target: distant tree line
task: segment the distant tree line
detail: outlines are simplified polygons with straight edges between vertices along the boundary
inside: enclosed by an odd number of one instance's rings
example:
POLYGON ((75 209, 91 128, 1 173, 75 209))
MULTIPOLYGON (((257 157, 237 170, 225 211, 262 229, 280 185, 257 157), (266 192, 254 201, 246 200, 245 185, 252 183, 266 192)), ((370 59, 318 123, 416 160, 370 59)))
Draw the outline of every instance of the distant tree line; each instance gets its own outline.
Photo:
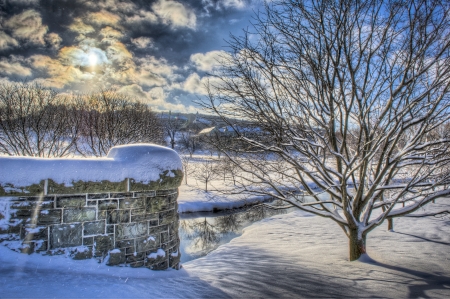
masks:
POLYGON ((37 85, 20 83, 8 84, 0 84, 0 154, 40 157, 62 157, 71 155, 94 156, 105 156, 110 148, 116 145, 143 142, 163 144, 164 140, 164 131, 159 117, 146 104, 112 90, 103 90, 85 95, 70 95, 59 93, 54 90, 37 85))

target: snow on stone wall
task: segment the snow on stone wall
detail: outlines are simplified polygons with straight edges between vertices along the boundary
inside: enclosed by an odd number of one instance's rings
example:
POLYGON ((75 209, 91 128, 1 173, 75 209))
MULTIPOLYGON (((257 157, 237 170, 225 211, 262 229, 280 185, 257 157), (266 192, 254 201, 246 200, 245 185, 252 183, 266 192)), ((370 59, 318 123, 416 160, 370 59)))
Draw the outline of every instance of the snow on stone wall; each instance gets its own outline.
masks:
POLYGON ((108 265, 128 265, 132 267, 146 267, 152 269, 178 268, 180 259, 179 248, 177 202, 178 192, 176 188, 169 190, 145 191, 118 193, 111 192, 103 193, 92 193, 73 195, 57 195, 18 197, 0 197, 0 244, 16 251, 29 254, 35 252, 48 255, 61 254, 67 254, 76 259, 96 258, 100 260, 108 258, 108 265))
POLYGON ((42 252, 49 255, 58 254, 69 254, 75 259, 97 258, 102 260, 107 258, 109 265, 125 264, 134 267, 145 267, 156 269, 178 268, 180 257, 179 250, 177 202, 178 190, 182 180, 182 165, 178 154, 170 149, 152 144, 138 144, 113 147, 106 158, 92 159, 53 159, 22 157, 0 157, 0 243, 14 250, 25 253, 42 252))
POLYGON ((22 157, 0 157, 0 195, 37 195, 41 193, 50 194, 60 194, 111 191, 135 191, 153 189, 167 189, 179 187, 182 177, 182 164, 178 155, 175 151, 161 146, 149 144, 134 144, 113 147, 105 158, 44 158, 22 157))

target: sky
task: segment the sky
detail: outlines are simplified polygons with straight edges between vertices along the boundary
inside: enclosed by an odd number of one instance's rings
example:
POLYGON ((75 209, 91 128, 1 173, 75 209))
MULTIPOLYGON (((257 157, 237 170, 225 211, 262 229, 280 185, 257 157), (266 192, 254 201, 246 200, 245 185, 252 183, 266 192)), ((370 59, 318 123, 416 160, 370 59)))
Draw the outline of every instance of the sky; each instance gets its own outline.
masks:
POLYGON ((261 6, 261 0, 98 0, 94 1, 80 0, 0 0, 0 83, 17 82, 36 83, 62 92, 87 93, 107 89, 114 89, 146 103, 155 111, 168 111, 194 113, 202 110, 193 102, 205 94, 204 84, 217 66, 217 58, 226 51, 230 34, 242 35, 242 29, 249 28, 252 15, 261 6))

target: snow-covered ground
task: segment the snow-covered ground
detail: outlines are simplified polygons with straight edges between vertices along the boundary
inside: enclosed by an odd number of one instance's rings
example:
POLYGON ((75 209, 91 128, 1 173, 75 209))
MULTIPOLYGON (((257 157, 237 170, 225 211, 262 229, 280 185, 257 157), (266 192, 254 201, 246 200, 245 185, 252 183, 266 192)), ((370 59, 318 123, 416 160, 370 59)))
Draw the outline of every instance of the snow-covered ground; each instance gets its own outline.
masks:
MULTIPOLYGON (((438 298, 450 298, 450 218, 403 218, 395 221, 395 232, 386 232, 386 223, 368 235, 368 253, 375 262, 348 262, 347 257, 347 239, 339 227, 329 220, 298 211, 268 218, 256 223, 245 229, 243 235, 220 247, 205 257, 185 263, 181 270, 153 271, 144 268, 110 267, 92 260, 75 261, 63 256, 26 255, 13 252, 5 247, 0 247, 0 298, 28 297, 39 298, 209 298, 232 298, 329 297, 438 298)), ((445 199, 429 205, 429 209, 443 208, 445 199)))

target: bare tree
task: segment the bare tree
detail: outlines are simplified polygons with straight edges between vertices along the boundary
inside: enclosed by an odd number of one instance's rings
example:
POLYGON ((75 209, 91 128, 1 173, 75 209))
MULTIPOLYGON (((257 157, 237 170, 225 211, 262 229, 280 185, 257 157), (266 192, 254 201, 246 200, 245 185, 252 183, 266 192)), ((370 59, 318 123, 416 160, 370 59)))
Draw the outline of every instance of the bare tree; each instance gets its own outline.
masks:
POLYGON ((169 114, 167 115, 162 114, 161 116, 161 120, 166 136, 168 136, 170 140, 171 148, 174 149, 175 147, 177 134, 179 133, 181 129, 185 127, 186 123, 185 121, 181 119, 179 114, 175 117, 169 110, 169 114))
POLYGON ((84 103, 83 122, 81 136, 77 145, 78 152, 85 156, 103 156, 107 154, 110 148, 116 145, 143 142, 162 143, 163 135, 163 128, 156 114, 149 109, 148 106, 142 103, 112 90, 105 90, 98 93, 93 93, 82 99, 84 103))
POLYGON ((208 189, 208 184, 217 177, 217 168, 216 163, 214 160, 208 159, 204 159, 200 164, 199 162, 194 175, 196 179, 205 185, 205 190, 207 193, 208 189))
POLYGON ((192 156, 199 146, 199 142, 198 137, 193 130, 189 129, 180 133, 180 138, 179 143, 182 151, 184 151, 188 152, 190 157, 192 158, 192 156))
POLYGON ((15 84, 0 84, 0 153, 11 155, 19 155, 39 157, 60 157, 73 154, 79 133, 81 116, 77 107, 74 103, 71 98, 61 96, 54 90, 31 84, 13 83, 15 84))
POLYGON ((185 184, 187 185, 188 176, 195 172, 195 171, 191 162, 191 157, 189 157, 185 155, 180 155, 180 156, 182 162, 184 174, 185 184))
POLYGON ((220 83, 209 86, 209 101, 206 105, 226 122, 231 117, 256 121, 267 134, 263 142, 234 129, 241 146, 228 147, 226 143, 220 144, 222 151, 244 172, 253 174, 240 176, 238 191, 263 193, 288 202, 298 208, 333 220, 343 229, 349 240, 349 258, 354 261, 366 252, 366 235, 387 219, 404 216, 417 210, 437 198, 449 195, 449 136, 442 134, 436 138, 428 138, 439 128, 448 122, 450 117, 450 8, 448 2, 421 0, 393 1, 327 1, 281 1, 268 3, 264 12, 256 16, 253 30, 231 40, 232 54, 223 57, 222 69, 217 73, 220 83), (304 202, 299 194, 308 194, 314 199, 310 202, 304 202), (280 170, 278 159, 284 160, 285 168, 280 170), (235 153, 242 155, 240 161, 233 158, 235 153))

